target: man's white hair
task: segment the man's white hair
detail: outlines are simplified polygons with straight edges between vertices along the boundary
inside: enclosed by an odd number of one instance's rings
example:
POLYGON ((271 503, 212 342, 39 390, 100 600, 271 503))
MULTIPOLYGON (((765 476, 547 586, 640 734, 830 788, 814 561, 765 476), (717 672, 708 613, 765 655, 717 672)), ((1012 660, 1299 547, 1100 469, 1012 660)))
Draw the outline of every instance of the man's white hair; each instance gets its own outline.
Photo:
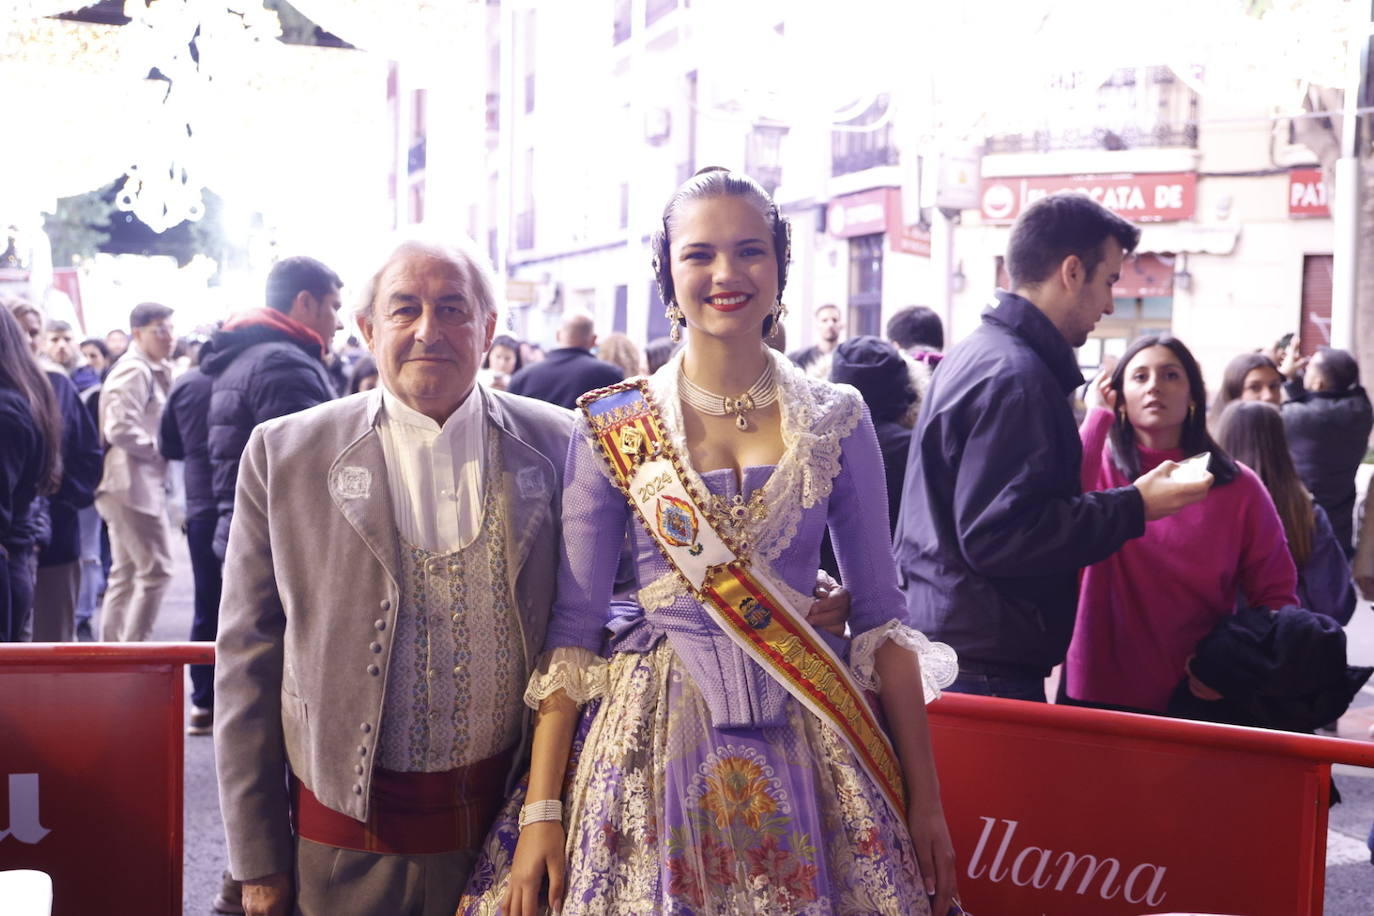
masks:
POLYGON ((403 237, 393 244, 389 255, 364 285, 355 307, 355 315, 362 320, 372 318, 380 277, 401 256, 418 255, 434 258, 453 264, 468 281, 468 294, 476 300, 482 311, 484 320, 496 315, 497 308, 494 290, 493 272, 486 257, 472 240, 462 234, 442 238, 403 237))

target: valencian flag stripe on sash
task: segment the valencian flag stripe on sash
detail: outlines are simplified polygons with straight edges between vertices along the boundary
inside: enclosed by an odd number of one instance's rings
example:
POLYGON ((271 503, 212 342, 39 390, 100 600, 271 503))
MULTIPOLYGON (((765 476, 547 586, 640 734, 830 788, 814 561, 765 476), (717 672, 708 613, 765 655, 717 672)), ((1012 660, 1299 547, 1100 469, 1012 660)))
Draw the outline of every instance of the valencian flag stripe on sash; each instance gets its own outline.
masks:
POLYGON ((885 796, 899 818, 906 819, 905 790, 896 754, 850 671, 787 600, 784 591, 737 553, 724 534, 714 528, 699 496, 691 490, 681 464, 650 397, 646 380, 636 379, 585 394, 578 400, 613 478, 672 567, 724 631, 790 693, 841 736, 885 796))

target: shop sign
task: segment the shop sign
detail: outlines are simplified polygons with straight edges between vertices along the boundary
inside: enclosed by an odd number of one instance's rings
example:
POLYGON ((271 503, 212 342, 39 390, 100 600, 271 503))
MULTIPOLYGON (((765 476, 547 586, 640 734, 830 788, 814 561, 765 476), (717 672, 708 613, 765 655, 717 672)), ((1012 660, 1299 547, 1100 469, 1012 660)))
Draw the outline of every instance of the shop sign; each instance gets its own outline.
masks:
POLYGON ((931 253, 931 235, 929 229, 916 225, 907 225, 904 219, 901 189, 888 187, 869 190, 836 198, 830 202, 827 212, 827 229, 835 238, 845 238, 886 233, 891 251, 929 257, 931 253))
POLYGON ((827 214, 827 228, 830 234, 837 238, 849 238, 880 233, 887 229, 887 215, 890 196, 897 190, 890 188, 877 188, 835 198, 829 204, 827 214))
POLYGON ((1320 168, 1290 169, 1289 178, 1288 212, 1290 217, 1329 217, 1331 213, 1329 205, 1328 188, 1320 168))
POLYGON ((1154 222, 1188 220, 1194 216, 1196 204, 1196 172, 1136 174, 1056 176, 1041 176, 983 179, 980 212, 985 222, 1008 223, 1014 221, 1024 209, 1041 198, 1060 191, 1075 191, 1086 194, 1107 208, 1134 222, 1154 222))

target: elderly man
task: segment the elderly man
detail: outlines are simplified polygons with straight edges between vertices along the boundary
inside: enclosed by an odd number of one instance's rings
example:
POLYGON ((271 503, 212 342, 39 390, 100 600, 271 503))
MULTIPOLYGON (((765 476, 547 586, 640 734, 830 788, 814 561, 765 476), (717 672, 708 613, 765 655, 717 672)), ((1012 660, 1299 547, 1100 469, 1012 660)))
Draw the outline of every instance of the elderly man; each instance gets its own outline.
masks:
POLYGON ((232 875, 243 881, 246 913, 288 913, 293 892, 299 913, 452 913, 478 846, 500 803, 527 724, 520 696, 545 633, 557 559, 562 469, 572 418, 564 409, 476 386, 475 375, 497 324, 490 274, 470 248, 408 242, 398 247, 376 274, 356 320, 380 368, 378 389, 260 424, 243 453, 224 573, 216 683, 215 740, 232 875))

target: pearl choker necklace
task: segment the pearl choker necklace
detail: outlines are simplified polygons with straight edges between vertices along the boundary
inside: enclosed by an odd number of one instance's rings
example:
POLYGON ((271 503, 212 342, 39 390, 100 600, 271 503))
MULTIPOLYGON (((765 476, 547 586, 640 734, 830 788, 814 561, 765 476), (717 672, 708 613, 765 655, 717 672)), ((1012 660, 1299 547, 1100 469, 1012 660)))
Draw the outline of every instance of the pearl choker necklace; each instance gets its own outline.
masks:
POLYGON ((679 389, 682 400, 700 412, 712 416, 734 416, 736 426, 741 430, 747 430, 749 425, 745 413, 767 407, 777 399, 777 386, 774 380, 774 368, 771 355, 762 373, 746 392, 736 397, 718 394, 707 390, 689 379, 679 365, 679 389))

